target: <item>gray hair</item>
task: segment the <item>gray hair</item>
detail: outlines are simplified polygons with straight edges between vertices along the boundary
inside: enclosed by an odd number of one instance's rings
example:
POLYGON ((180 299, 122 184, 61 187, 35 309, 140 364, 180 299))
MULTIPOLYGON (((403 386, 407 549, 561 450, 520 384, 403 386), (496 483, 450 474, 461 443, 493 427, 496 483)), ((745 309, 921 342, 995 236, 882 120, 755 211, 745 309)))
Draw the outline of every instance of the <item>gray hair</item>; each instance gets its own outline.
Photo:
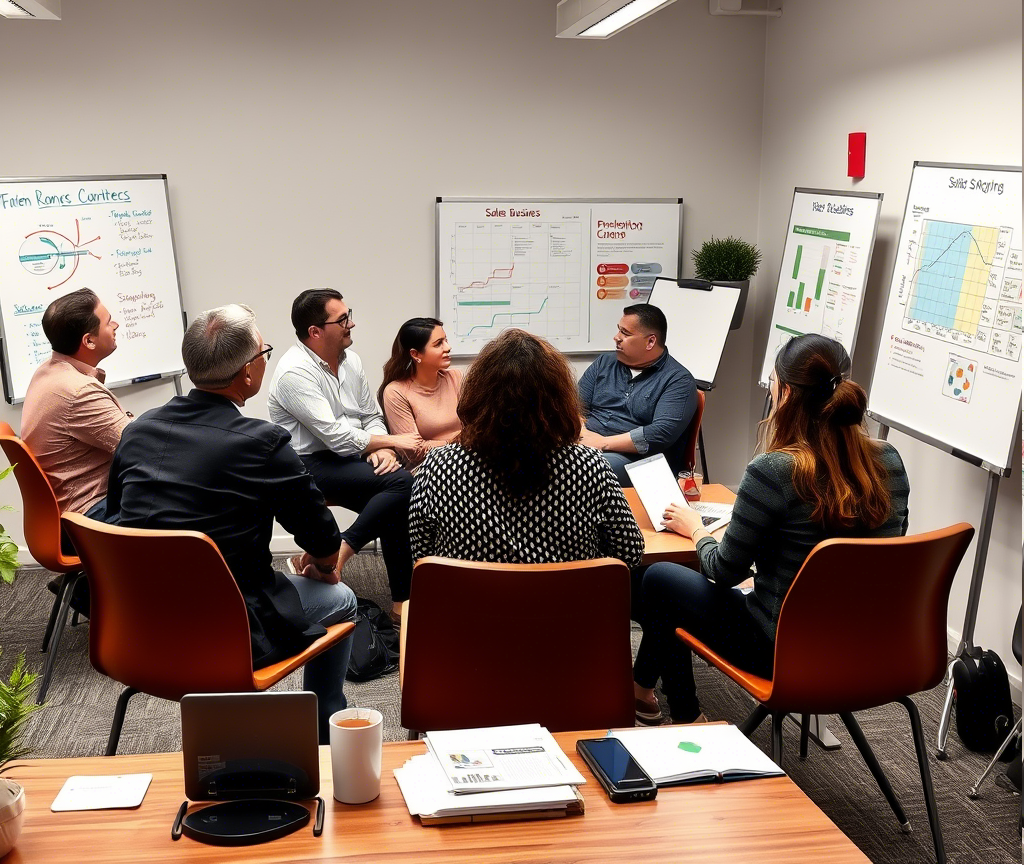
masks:
POLYGON ((192 322, 184 336, 182 344, 182 355, 187 372, 194 385, 201 388, 216 389, 227 387, 238 373, 262 348, 252 309, 246 305, 232 304, 203 312, 192 322))

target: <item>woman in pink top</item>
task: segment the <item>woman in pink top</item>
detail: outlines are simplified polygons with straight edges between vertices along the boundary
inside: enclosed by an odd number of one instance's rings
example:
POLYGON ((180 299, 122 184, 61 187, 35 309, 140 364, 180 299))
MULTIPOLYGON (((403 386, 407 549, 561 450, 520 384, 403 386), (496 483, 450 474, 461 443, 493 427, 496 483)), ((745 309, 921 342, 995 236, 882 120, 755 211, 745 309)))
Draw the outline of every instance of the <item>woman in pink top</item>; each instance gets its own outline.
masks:
POLYGON ((462 377, 461 371, 451 369, 450 348, 442 323, 435 318, 412 318, 402 325, 393 345, 392 356, 384 366, 383 383, 378 394, 391 433, 418 433, 424 441, 422 448, 415 452, 404 451, 399 454, 407 469, 413 469, 420 464, 430 449, 448 444, 463 428, 456 412, 462 377))

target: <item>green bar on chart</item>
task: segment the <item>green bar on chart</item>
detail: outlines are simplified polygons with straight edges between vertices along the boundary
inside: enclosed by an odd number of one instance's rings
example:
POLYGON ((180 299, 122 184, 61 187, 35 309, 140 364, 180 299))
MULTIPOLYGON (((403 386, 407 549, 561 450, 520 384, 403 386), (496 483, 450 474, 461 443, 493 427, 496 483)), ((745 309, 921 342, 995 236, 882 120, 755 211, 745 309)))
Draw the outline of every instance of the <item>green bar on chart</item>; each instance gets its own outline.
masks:
POLYGON ((815 299, 816 301, 820 300, 821 291, 826 272, 825 269, 820 269, 817 282, 815 294, 815 299))
POLYGON ((798 245, 795 260, 793 271, 793 279, 797 279, 798 277, 803 248, 802 245, 798 245))
POLYGON ((789 294, 788 299, 787 306, 791 308, 794 306, 795 293, 791 291, 789 294))
POLYGON ((796 308, 798 309, 802 308, 803 300, 803 295, 805 287, 805 283, 800 282, 798 286, 798 292, 796 302, 796 308))

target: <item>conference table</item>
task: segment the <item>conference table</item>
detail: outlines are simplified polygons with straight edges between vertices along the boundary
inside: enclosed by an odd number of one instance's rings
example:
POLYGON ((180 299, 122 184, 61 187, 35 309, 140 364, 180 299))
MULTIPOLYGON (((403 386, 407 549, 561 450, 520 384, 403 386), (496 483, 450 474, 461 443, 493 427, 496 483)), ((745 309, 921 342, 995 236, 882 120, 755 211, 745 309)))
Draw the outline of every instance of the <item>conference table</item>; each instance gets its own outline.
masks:
MULTIPOLYGON (((691 540, 668 530, 657 531, 648 516, 634 488, 624 488, 623 492, 644 538, 644 548, 643 565, 649 565, 656 562, 665 561, 692 566, 698 562, 695 545, 691 540)), ((735 494, 722 484, 704 484, 701 490, 701 501, 730 504, 735 501, 735 494)), ((724 527, 711 534, 720 541, 725 529, 724 527)))
POLYGON ((573 817, 474 824, 423 826, 408 811, 392 771, 427 748, 421 741, 384 744, 381 794, 374 802, 354 807, 333 800, 329 747, 321 747, 321 794, 327 803, 323 836, 313 837, 311 824, 281 839, 243 848, 207 846, 183 836, 172 842, 169 830, 184 796, 182 753, 25 761, 9 774, 25 787, 27 799, 26 823, 18 843, 2 862, 140 862, 558 862, 869 862, 863 854, 788 777, 661 789, 655 801, 613 805, 575 750, 576 739, 605 735, 604 730, 555 734, 555 739, 587 780, 580 790, 585 802, 585 814, 573 817), (75 775, 134 773, 151 772, 154 778, 143 802, 137 809, 54 813, 48 808, 67 777, 75 775))

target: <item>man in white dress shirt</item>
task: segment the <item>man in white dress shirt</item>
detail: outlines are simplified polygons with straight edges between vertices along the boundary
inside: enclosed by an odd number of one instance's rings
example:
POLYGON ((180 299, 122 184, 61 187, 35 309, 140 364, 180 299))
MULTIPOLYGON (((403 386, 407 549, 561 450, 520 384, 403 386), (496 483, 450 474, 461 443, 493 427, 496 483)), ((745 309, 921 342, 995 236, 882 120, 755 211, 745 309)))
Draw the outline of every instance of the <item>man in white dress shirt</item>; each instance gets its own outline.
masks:
MULTIPOLYGON (((354 523, 343 533, 337 569, 341 572, 347 559, 373 539, 380 537, 394 605, 391 617, 397 621, 397 605, 408 598, 412 569, 408 527, 408 508, 412 485, 411 474, 400 467, 394 448, 418 450, 423 442, 417 434, 390 435, 358 355, 348 350, 352 343, 353 315, 339 292, 331 289, 310 289, 300 294, 292 304, 291 319, 298 341, 279 362, 270 384, 269 407, 270 419, 290 432, 292 445, 329 502, 359 513, 354 523)), ((288 568, 300 574, 306 565, 304 554, 290 559, 288 568)))

